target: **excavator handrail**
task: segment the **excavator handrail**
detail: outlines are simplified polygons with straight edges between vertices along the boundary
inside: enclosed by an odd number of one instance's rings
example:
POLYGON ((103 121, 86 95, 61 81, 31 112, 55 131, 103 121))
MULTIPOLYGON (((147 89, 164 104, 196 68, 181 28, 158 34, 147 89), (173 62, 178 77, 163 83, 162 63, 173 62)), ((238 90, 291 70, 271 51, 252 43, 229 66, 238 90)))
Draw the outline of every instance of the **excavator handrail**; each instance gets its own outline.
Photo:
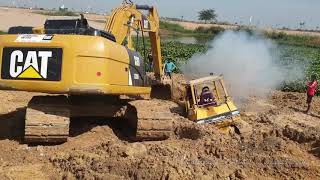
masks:
POLYGON ((161 81, 161 79, 164 75, 163 68, 159 34, 160 22, 158 14, 156 8, 152 6, 144 5, 137 5, 129 3, 126 3, 112 11, 112 14, 107 22, 104 30, 114 35, 117 43, 122 45, 126 42, 128 48, 133 50, 132 33, 138 29, 143 33, 144 32, 149 33, 149 38, 151 43, 151 47, 152 53, 151 51, 153 62, 153 68, 155 75, 156 79, 161 81), (149 11, 147 15, 143 14, 140 10, 145 10, 149 11))
POLYGON ((203 77, 198 79, 192 80, 189 81, 189 84, 198 84, 208 81, 214 81, 219 80, 223 78, 222 76, 206 76, 208 77, 203 77))

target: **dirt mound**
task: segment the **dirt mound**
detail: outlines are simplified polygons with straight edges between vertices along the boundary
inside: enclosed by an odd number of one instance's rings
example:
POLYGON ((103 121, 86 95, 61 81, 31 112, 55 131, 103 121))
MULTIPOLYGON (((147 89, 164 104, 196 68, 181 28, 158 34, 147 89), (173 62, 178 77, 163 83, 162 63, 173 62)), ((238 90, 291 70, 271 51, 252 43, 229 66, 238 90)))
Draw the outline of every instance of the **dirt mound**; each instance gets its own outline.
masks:
MULTIPOLYGON (((246 101, 242 106, 242 118, 252 129, 246 137, 233 131, 226 133, 219 132, 213 125, 196 125, 183 117, 183 108, 174 103, 160 100, 171 112, 174 118, 175 135, 170 140, 133 143, 128 141, 122 134, 126 129, 119 129, 117 119, 110 120, 85 118, 74 120, 71 124, 70 138, 68 142, 58 146, 27 146, 20 141, 23 131, 19 131, 19 126, 23 127, 23 123, 19 125, 12 122, 23 122, 23 112, 18 109, 23 109, 34 94, 15 92, 0 91, 4 103, 1 106, 0 120, 2 127, 0 144, 2 148, 0 155, 0 174, 3 179, 23 179, 32 177, 34 179, 171 179, 289 179, 320 179, 320 143, 319 136, 320 132, 319 115, 316 110, 320 107, 320 99, 316 97, 311 115, 306 115, 302 112, 305 108, 305 94, 275 92, 265 99, 253 97, 246 101)), ((177 90, 176 95, 181 91, 177 90)))

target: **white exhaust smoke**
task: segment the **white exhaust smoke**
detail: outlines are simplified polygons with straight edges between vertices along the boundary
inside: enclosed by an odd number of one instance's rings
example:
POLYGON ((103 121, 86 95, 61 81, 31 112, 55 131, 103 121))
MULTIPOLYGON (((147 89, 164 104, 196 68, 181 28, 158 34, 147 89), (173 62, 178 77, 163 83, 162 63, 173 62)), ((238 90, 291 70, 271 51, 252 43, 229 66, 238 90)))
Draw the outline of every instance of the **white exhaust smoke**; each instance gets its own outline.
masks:
POLYGON ((184 65, 181 68, 186 77, 197 77, 206 76, 213 72, 216 75, 223 74, 227 85, 234 99, 241 99, 246 98, 249 96, 264 96, 281 85, 282 81, 290 81, 290 79, 298 79, 304 77, 303 69, 296 65, 283 66, 279 65, 279 59, 276 45, 271 42, 258 35, 250 35, 245 32, 226 31, 215 39, 211 44, 212 48, 210 49, 204 54, 194 56, 184 65))

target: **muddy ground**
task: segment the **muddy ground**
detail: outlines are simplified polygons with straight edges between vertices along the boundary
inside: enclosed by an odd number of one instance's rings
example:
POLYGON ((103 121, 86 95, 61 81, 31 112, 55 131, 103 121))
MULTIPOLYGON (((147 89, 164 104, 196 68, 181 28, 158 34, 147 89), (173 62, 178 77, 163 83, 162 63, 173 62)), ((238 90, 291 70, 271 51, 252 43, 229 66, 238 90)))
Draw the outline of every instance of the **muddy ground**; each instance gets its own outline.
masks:
POLYGON ((71 136, 68 142, 60 145, 44 146, 29 146, 23 143, 23 134, 25 106, 34 94, 23 92, 16 92, 0 91, 1 102, 0 109, 0 175, 1 179, 226 179, 230 180, 235 179, 320 179, 320 98, 315 98, 312 115, 304 115, 305 105, 305 95, 296 93, 273 92, 265 99, 254 97, 249 98, 242 106, 242 118, 252 127, 252 131, 244 135, 240 135, 233 131, 229 134, 220 132, 212 125, 198 126, 190 122, 182 116, 183 109, 173 102, 158 100, 160 104, 164 103, 170 107, 175 119, 175 134, 171 139, 159 142, 131 142, 123 135, 125 130, 121 129, 117 120, 78 119, 72 120, 70 130, 71 136))

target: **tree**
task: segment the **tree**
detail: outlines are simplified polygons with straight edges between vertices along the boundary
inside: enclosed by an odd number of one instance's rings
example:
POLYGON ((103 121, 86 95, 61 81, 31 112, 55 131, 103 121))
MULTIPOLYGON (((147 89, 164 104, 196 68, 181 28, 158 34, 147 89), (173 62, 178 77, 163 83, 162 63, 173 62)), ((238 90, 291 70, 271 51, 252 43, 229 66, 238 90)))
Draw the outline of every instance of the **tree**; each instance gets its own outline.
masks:
POLYGON ((198 19, 200 20, 204 20, 206 24, 208 20, 209 21, 216 21, 217 15, 214 9, 203 9, 205 10, 201 10, 199 13, 198 19))

